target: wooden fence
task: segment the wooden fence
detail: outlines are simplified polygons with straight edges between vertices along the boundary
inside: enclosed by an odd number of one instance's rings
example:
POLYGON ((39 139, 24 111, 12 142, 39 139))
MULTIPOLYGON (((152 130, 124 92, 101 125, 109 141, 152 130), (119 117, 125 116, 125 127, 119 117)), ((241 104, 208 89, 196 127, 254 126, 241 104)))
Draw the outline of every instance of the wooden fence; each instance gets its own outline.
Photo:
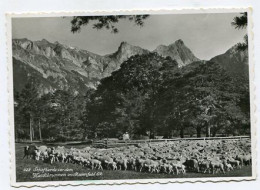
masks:
POLYGON ((110 148, 126 146, 133 145, 137 145, 140 143, 161 143, 165 142, 165 143, 169 142, 178 141, 184 141, 203 140, 237 140, 246 139, 250 139, 250 136, 233 136, 231 137, 209 137, 191 138, 182 138, 164 139, 158 139, 140 140, 127 140, 129 141, 119 140, 114 139, 94 140, 92 143, 93 147, 102 148, 110 148))

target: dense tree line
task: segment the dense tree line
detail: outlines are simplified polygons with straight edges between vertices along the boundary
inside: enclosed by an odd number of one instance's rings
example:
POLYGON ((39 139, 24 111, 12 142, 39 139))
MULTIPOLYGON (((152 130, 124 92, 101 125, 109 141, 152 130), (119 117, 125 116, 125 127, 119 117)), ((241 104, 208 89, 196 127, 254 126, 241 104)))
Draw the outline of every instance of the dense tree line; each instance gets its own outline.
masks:
POLYGON ((191 135, 195 134, 199 137, 203 134, 214 136, 218 133, 229 135, 245 134, 249 132, 250 127, 249 114, 249 86, 248 79, 243 76, 230 76, 219 64, 211 62, 198 62, 182 68, 177 68, 177 63, 169 58, 163 58, 154 53, 146 55, 132 57, 127 61, 122 64, 121 69, 113 73, 110 77, 103 79, 96 92, 92 94, 89 109, 89 126, 93 126, 93 131, 101 135, 111 137, 119 136, 126 131, 136 136, 149 134, 152 138, 156 135, 167 137, 178 136, 184 137, 185 134, 191 135))
POLYGON ((195 62, 179 69, 177 62, 168 57, 164 58, 155 53, 144 55, 137 55, 130 58, 122 64, 120 69, 114 72, 108 77, 101 80, 100 84, 96 90, 89 90, 84 96, 73 92, 58 90, 53 93, 39 95, 37 91, 37 81, 32 79, 21 92, 15 94, 15 122, 17 139, 23 139, 76 140, 90 138, 121 137, 124 132, 128 131, 132 137, 138 138, 142 135, 151 137, 162 136, 169 138, 173 136, 178 136, 182 137, 196 135, 200 137, 201 135, 212 136, 219 134, 231 135, 248 134, 250 129, 249 114, 250 110, 249 101, 249 84, 248 77, 237 75, 229 75, 218 63, 210 62, 195 62))
POLYGON ((79 94, 76 94, 73 92, 58 90, 53 93, 44 94, 40 94, 38 89, 39 83, 35 79, 31 78, 25 87, 20 93, 16 92, 14 96, 15 102, 14 110, 15 112, 15 130, 16 140, 21 140, 30 139, 31 141, 36 140, 56 140, 60 141, 73 140, 77 140, 83 137, 83 133, 84 131, 82 122, 84 117, 85 105, 84 107, 85 97, 79 94))

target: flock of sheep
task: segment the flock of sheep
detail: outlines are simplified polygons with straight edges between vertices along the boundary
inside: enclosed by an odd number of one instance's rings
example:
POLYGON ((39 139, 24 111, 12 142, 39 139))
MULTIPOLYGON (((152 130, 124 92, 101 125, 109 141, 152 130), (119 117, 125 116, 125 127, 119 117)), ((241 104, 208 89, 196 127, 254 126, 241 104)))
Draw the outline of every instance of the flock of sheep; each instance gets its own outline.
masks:
POLYGON ((39 146, 39 147, 32 145, 24 147, 24 157, 35 159, 37 161, 43 161, 51 164, 57 162, 77 164, 90 169, 97 169, 101 170, 105 169, 110 170, 132 170, 142 172, 176 174, 184 174, 187 172, 192 172, 213 173, 220 172, 224 173, 236 169, 241 169, 242 165, 251 165, 251 145, 249 139, 242 139, 240 140, 207 140, 179 141, 163 143, 156 143, 138 144, 138 146, 128 146, 116 148, 102 149, 87 147, 81 149, 73 148, 66 148, 62 146, 55 147, 39 146))

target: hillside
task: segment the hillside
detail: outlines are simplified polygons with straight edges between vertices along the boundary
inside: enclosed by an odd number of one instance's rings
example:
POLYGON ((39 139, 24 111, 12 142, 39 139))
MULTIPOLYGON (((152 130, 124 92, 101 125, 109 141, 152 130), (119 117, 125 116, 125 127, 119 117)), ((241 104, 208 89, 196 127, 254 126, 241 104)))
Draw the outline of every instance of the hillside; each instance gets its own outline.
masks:
MULTIPOLYGON (((95 89, 103 78, 109 77, 112 73, 120 68, 122 63, 126 61, 131 57, 137 55, 149 55, 149 51, 140 47, 132 45, 126 42, 122 42, 114 53, 103 56, 84 50, 62 44, 58 42, 52 43, 44 39, 40 41, 33 41, 26 39, 13 39, 13 52, 14 82, 14 90, 20 92, 31 77, 35 77, 40 85, 39 91, 41 94, 45 93, 52 92, 58 89, 63 90, 69 90, 83 94, 90 88, 95 89)), ((232 75, 239 75, 248 76, 248 51, 238 51, 235 45, 223 54, 216 56, 209 61, 219 64, 232 75)), ((179 68, 195 62, 198 63, 205 63, 205 61, 200 61, 183 42, 182 40, 178 40, 168 46, 160 45, 153 51, 164 58, 169 57, 177 62, 179 68)))
MULTIPOLYGON (((15 80, 20 81, 19 86, 15 85, 15 90, 18 91, 22 90, 23 85, 27 83, 29 77, 33 77, 37 79, 38 82, 42 84, 40 91, 43 93, 47 93, 56 89, 67 90, 69 89, 76 92, 83 93, 90 88, 96 88, 102 78, 110 76, 112 72, 118 70, 123 62, 128 60, 131 56, 138 55, 145 55, 151 52, 140 47, 132 45, 126 42, 122 42, 116 51, 111 54, 103 56, 84 50, 62 44, 58 42, 51 43, 45 39, 38 41, 33 41, 26 39, 14 39, 12 43, 13 53, 15 80)), ((177 61, 179 66, 185 66, 195 61, 199 61, 199 59, 195 57, 189 48, 187 48, 182 40, 178 40, 169 46, 160 45, 153 51, 164 57, 168 56, 177 61)))
POLYGON ((95 54, 89 51, 67 46, 58 42, 52 43, 44 39, 40 41, 31 41, 27 39, 14 39, 12 45, 13 51, 14 73, 16 73, 15 79, 21 82, 17 89, 15 85, 15 90, 21 90, 23 85, 27 82, 29 76, 35 77, 42 85, 40 90, 46 92, 56 89, 61 89, 65 90, 70 89, 74 91, 83 92, 90 88, 96 88, 96 87, 101 79, 110 75, 114 71, 120 68, 121 63, 133 55, 147 53, 148 51, 139 47, 133 46, 123 41, 116 52, 110 55, 102 56, 95 54))
POLYGON ((210 61, 215 62, 219 64, 232 75, 245 75, 245 77, 248 77, 249 75, 248 53, 248 51, 247 50, 243 51, 237 49, 237 44, 229 49, 223 54, 217 56, 211 59, 210 61))

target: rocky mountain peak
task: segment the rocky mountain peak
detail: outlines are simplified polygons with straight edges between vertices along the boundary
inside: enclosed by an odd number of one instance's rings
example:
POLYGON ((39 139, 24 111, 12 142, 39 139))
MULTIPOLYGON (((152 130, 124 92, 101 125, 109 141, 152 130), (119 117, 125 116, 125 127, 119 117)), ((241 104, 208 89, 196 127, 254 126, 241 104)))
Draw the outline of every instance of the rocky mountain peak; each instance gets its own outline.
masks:
POLYGON ((51 43, 47 40, 43 38, 43 39, 39 41, 43 43, 49 43, 47 44, 51 43))
POLYGON ((127 42, 123 41, 120 45, 118 49, 114 54, 110 55, 111 58, 116 58, 118 62, 122 63, 122 62, 126 61, 129 57, 136 55, 140 55, 149 53, 149 51, 145 49, 140 48, 142 47, 132 45, 127 42))
POLYGON ((184 43, 182 39, 178 39, 180 40, 176 40, 174 44, 179 45, 184 45, 184 43))
POLYGON ((57 41, 55 41, 54 44, 59 45, 61 45, 61 43, 57 41))
POLYGON ((12 42, 15 43, 13 42, 17 43, 20 43, 29 42, 30 40, 26 38, 23 38, 19 39, 13 39, 12 42))
POLYGON ((119 48, 123 48, 128 46, 132 46, 132 45, 125 41, 122 41, 119 47, 119 48))
POLYGON ((132 45, 125 41, 124 41, 122 42, 121 42, 118 48, 117 52, 120 53, 124 53, 128 51, 135 51, 140 50, 138 51, 143 51, 143 49, 141 47, 132 45))
POLYGON ((24 49, 32 49, 33 45, 33 42, 27 39, 28 38, 24 38, 22 39, 14 39, 12 42, 13 47, 20 47, 24 49))
POLYGON ((179 66, 180 67, 184 66, 196 61, 200 61, 184 43, 183 40, 180 39, 167 46, 165 45, 160 45, 153 51, 164 57, 166 57, 168 56, 177 61, 177 62, 179 66))
POLYGON ((33 42, 38 45, 39 49, 41 47, 48 47, 54 45, 52 43, 45 39, 40 40, 33 42))

